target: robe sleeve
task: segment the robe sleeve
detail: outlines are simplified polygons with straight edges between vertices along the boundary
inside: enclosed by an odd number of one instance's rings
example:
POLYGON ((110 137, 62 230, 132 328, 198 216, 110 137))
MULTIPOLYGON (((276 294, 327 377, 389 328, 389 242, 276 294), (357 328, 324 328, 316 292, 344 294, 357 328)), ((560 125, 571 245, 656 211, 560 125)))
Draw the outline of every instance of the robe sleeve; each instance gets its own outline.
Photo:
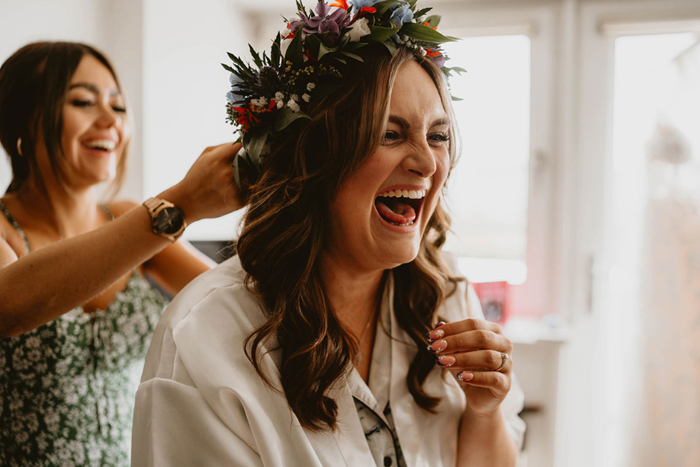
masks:
POLYGON ((249 427, 243 424, 236 430, 225 424, 210 407, 195 387, 165 379, 155 378, 140 384, 136 397, 132 438, 132 467, 149 466, 203 465, 210 466, 224 465, 229 466, 263 466, 261 458, 254 448, 243 440, 249 427))

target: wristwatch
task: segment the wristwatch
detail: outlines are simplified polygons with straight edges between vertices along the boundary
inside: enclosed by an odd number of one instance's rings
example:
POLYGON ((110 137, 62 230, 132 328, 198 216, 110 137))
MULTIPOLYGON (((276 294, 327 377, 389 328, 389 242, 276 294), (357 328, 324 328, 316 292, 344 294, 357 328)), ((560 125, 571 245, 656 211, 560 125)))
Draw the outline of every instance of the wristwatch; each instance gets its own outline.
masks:
POLYGON ((185 220, 183 211, 168 201, 157 198, 150 198, 143 203, 151 217, 151 222, 152 232, 174 242, 182 235, 187 224, 185 220))

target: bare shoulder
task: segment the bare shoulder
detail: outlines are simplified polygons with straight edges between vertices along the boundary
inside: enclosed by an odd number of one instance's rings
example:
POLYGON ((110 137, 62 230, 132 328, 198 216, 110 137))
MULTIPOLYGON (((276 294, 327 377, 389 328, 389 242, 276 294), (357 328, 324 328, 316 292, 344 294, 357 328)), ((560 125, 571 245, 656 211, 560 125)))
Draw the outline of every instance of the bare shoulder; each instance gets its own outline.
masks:
MULTIPOLYGON (((16 229, 11 223, 4 213, 0 213, 0 263, 7 264, 5 263, 16 261, 18 257, 26 254, 26 249, 24 241, 16 229)), ((1 199, 4 204, 8 204, 6 198, 1 199)), ((13 207, 15 211, 19 208, 13 205, 13 207)))
POLYGON ((107 203, 106 204, 115 217, 119 217, 129 211, 136 207, 140 206, 141 204, 132 200, 115 200, 107 203))

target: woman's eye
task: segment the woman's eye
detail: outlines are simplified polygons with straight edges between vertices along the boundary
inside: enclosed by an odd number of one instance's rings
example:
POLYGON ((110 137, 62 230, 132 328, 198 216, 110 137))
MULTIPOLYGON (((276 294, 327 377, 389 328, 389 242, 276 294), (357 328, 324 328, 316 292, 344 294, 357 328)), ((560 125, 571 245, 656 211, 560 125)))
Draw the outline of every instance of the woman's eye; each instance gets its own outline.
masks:
POLYGON ((428 140, 431 142, 438 143, 443 143, 447 142, 451 139, 450 138, 448 134, 440 133, 436 133, 428 136, 428 140))
POLYGON ((90 100, 75 99, 71 101, 71 105, 75 107, 87 107, 94 104, 94 102, 90 100))
POLYGON ((395 141, 399 139, 399 135, 398 132, 394 131, 386 131, 383 137, 383 141, 387 142, 391 142, 395 141))
POLYGON ((116 105, 114 106, 112 106, 112 107, 115 112, 122 113, 126 113, 126 109, 124 106, 120 106, 116 105))

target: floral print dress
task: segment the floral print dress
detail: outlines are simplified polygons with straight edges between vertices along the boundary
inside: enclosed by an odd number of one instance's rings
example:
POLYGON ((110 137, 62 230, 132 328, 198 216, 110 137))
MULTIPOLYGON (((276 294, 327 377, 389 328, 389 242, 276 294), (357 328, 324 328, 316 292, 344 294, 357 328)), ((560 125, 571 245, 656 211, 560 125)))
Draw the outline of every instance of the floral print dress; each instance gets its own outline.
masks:
MULTIPOLYGON (((140 276, 135 269, 123 291, 119 292, 106 310, 87 314, 79 307, 36 329, 15 337, 0 339, 0 466, 129 466, 133 404, 150 338, 167 301, 165 296, 140 276)), ((19 229, 7 211, 3 210, 15 228, 19 229)))

